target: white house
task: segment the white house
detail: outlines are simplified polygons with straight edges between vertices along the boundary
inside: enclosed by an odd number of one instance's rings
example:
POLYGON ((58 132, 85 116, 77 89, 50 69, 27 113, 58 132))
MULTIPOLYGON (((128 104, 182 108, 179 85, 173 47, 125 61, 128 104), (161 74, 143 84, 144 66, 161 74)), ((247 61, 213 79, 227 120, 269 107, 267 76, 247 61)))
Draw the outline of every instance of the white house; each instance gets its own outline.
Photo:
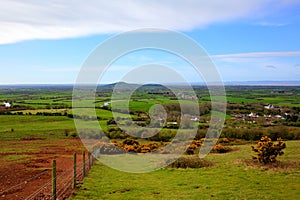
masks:
POLYGON ((274 109, 274 106, 270 104, 266 105, 268 106, 264 106, 264 108, 269 109, 274 109))
POLYGON ((167 125, 177 125, 177 122, 167 122, 167 125))
POLYGON ((251 112, 251 113, 247 115, 250 117, 259 117, 259 115, 257 115, 251 112))
POLYGON ((4 107, 9 108, 11 107, 11 104, 7 102, 3 102, 4 107))
POLYGON ((197 117, 192 118, 189 120, 194 121, 195 121, 195 122, 199 120, 197 117))

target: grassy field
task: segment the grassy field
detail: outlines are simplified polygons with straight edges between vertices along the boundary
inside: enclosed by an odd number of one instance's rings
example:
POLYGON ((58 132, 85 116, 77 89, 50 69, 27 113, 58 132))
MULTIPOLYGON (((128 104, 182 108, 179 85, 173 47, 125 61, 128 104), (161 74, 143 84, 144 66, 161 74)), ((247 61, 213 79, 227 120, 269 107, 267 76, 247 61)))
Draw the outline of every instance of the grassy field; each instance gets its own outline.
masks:
MULTIPOLYGON (((145 174, 132 174, 120 172, 112 169, 97 162, 79 190, 76 190, 73 199, 300 199, 300 168, 299 164, 300 156, 300 141, 287 141, 288 147, 284 156, 279 158, 283 163, 278 169, 266 169, 251 162, 250 137, 245 137, 251 134, 257 135, 261 133, 288 136, 292 139, 300 138, 295 136, 299 135, 299 128, 300 118, 299 113, 300 91, 298 87, 292 87, 226 86, 228 105, 226 120, 226 129, 228 138, 246 139, 247 145, 232 146, 236 150, 226 154, 211 154, 206 158, 216 164, 212 167, 199 169, 176 169, 168 168, 145 174), (292 117, 287 121, 273 117, 277 114, 283 115, 287 111, 292 117), (259 114, 263 119, 248 119, 248 114, 252 112, 259 114), (273 104, 275 108, 271 110, 265 110, 264 105, 273 104), (269 120, 263 118, 264 114, 274 116, 269 120), (241 118, 235 117, 241 114, 241 118), (270 126, 266 123, 270 121, 270 126)), ((111 101, 111 91, 106 88, 98 91, 95 99, 79 99, 79 105, 72 109, 72 87, 42 87, 8 88, 0 89, 0 102, 10 102, 14 106, 10 109, 0 107, 0 136, 1 146, 0 151, 3 155, 0 160, 4 165, 8 163, 17 165, 31 162, 40 156, 36 153, 52 150, 53 155, 61 155, 60 146, 64 147, 64 152, 69 156, 76 150, 83 148, 78 138, 76 140, 76 130, 73 117, 76 119, 76 123, 83 124, 84 129, 92 129, 96 128, 95 118, 89 119, 96 113, 101 128, 113 139, 121 142, 117 136, 122 136, 122 132, 112 123, 113 115, 109 109, 112 104, 103 108, 104 103, 111 101), (84 108, 97 106, 97 108, 88 110, 84 108), (80 145, 74 146, 75 140, 80 145)), ((130 116, 138 123, 146 122, 146 117, 152 105, 158 104, 166 106, 170 112, 169 120, 177 120, 178 110, 176 106, 178 102, 174 96, 164 95, 167 90, 154 88, 146 90, 138 91, 132 97, 129 104, 130 116), (161 92, 156 95, 150 92, 161 92)), ((199 87, 196 91, 199 98, 200 111, 202 111, 198 137, 205 137, 211 113, 209 106, 210 97, 208 91, 203 87, 199 87)), ((119 122, 125 124, 128 120, 128 116, 123 113, 127 107, 123 94, 118 94, 117 99, 112 102, 118 110, 115 114, 115 118, 122 118, 119 122)), ((170 138, 174 136, 175 127, 165 127, 156 141, 161 141, 165 138, 170 138)), ((191 101, 186 99, 179 101, 188 107, 191 101)), ((186 92, 182 88, 177 91, 182 94, 186 92)), ((131 128, 127 127, 129 131, 137 131, 131 128)), ((140 143, 146 142, 141 139, 140 143)))
POLYGON ((75 128, 74 124, 73 119, 67 117, 61 116, 52 116, 20 115, 22 116, 14 115, 0 115, 0 140, 26 139, 35 138, 66 138, 66 131, 70 133, 75 132, 75 128))
POLYGON ((90 174, 86 177, 82 186, 76 191, 72 199, 76 200, 85 199, 300 199, 300 171, 299 162, 296 166, 293 162, 300 160, 300 141, 288 141, 285 153, 280 159, 284 166, 290 166, 270 169, 265 169, 257 165, 246 164, 245 160, 249 160, 251 157, 250 145, 246 145, 232 146, 237 150, 226 154, 209 154, 207 158, 215 163, 213 167, 197 169, 178 169, 168 168, 149 173, 137 174, 133 174, 117 171, 103 165, 99 162, 94 166, 90 174))

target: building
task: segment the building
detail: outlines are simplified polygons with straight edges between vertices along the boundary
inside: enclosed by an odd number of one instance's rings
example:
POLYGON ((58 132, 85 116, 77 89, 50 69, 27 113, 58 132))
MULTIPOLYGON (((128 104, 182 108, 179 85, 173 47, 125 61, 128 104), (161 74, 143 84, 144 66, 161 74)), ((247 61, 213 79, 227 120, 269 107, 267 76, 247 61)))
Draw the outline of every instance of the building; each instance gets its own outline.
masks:
POLYGON ((11 104, 7 102, 3 102, 3 106, 1 107, 6 108, 10 108, 11 106, 11 104))

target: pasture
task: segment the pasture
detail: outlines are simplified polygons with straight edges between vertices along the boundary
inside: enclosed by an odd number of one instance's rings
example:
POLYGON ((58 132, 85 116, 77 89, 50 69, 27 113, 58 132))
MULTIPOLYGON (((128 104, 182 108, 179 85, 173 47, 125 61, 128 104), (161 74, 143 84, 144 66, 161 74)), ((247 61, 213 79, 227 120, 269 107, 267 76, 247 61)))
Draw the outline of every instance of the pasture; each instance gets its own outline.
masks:
POLYGON ((300 199, 300 141, 288 141, 284 156, 279 158, 283 165, 282 167, 273 167, 266 168, 258 164, 254 164, 250 161, 252 153, 249 144, 232 146, 235 150, 229 153, 221 154, 211 153, 204 159, 208 159, 216 164, 212 167, 193 169, 180 169, 166 168, 152 172, 140 174, 135 174, 118 171, 110 168, 98 162, 92 170, 78 190, 75 191, 72 199, 76 200, 87 199, 188 199, 290 199, 300 199))

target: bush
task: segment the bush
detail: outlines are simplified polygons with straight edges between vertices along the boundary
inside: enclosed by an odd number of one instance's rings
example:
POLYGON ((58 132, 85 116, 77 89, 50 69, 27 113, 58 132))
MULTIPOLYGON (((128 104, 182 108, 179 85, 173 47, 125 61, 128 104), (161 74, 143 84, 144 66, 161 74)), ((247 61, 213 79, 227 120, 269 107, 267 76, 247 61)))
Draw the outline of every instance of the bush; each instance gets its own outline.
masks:
POLYGON ((193 140, 192 144, 190 145, 189 146, 186 151, 186 154, 191 155, 195 154, 196 152, 202 144, 202 141, 198 140, 193 140))
POLYGON ((219 138, 218 141, 220 143, 229 143, 230 142, 228 138, 219 138))
POLYGON ((135 145, 133 144, 139 145, 139 142, 136 140, 131 138, 127 138, 122 142, 124 146, 125 145, 135 145))
POLYGON ((174 162, 169 165, 169 167, 176 168, 196 168, 209 167, 213 165, 213 163, 209 161, 202 159, 201 159, 198 157, 192 157, 188 156, 186 157, 181 157, 174 162))
POLYGON ((172 130, 165 131, 163 130, 161 131, 155 135, 149 138, 149 140, 154 141, 170 142, 176 135, 176 131, 170 131, 172 130))
POLYGON ((233 150, 229 147, 225 146, 224 146, 220 144, 216 144, 218 145, 215 145, 212 151, 212 152, 221 153, 226 153, 233 150))
POLYGON ((113 127, 108 127, 106 131, 105 130, 105 135, 111 139, 124 139, 128 137, 128 136, 123 130, 118 127, 112 126, 113 127))
POLYGON ((75 132, 74 132, 69 135, 73 137, 74 137, 74 138, 78 136, 79 135, 75 132))
MULTIPOLYGON (((113 144, 114 145, 124 150, 124 152, 145 153, 148 153, 153 152, 159 150, 159 144, 155 142, 153 142, 145 144, 138 144, 140 143, 136 140, 131 138, 128 138, 122 141, 124 142, 121 143, 116 142, 118 141, 114 141, 113 144)), ((164 153, 168 153, 166 152, 164 151, 164 153)), ((160 144, 163 145, 163 143, 160 144)))
POLYGON ((280 156, 284 154, 283 149, 286 148, 286 143, 282 142, 282 139, 280 138, 277 139, 278 143, 276 144, 272 142, 271 138, 270 138, 266 136, 260 139, 256 145, 256 149, 253 145, 252 147, 251 145, 252 151, 256 152, 256 154, 257 155, 253 156, 253 159, 257 160, 261 163, 268 164, 266 163, 274 162, 276 161, 276 157, 279 155, 280 156))
POLYGON ((271 140, 276 140, 277 138, 281 138, 288 139, 286 138, 289 132, 289 131, 286 127, 282 126, 275 126, 277 127, 273 127, 269 129, 268 130, 268 136, 269 136, 271 140))
POLYGON ((116 121, 113 119, 111 119, 107 121, 107 125, 116 125, 116 121))

